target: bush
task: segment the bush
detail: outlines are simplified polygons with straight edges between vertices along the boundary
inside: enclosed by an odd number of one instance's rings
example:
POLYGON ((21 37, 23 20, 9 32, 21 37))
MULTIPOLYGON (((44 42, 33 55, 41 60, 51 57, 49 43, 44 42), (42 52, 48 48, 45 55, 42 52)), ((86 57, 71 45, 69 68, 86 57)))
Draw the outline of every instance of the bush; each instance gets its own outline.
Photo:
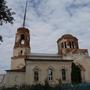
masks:
POLYGON ((60 84, 53 86, 53 87, 48 84, 43 85, 39 84, 35 85, 31 85, 31 86, 24 85, 20 86, 8 87, 10 88, 1 87, 0 90, 90 90, 90 84, 77 84, 73 85, 71 84, 66 84, 58 85, 60 84))

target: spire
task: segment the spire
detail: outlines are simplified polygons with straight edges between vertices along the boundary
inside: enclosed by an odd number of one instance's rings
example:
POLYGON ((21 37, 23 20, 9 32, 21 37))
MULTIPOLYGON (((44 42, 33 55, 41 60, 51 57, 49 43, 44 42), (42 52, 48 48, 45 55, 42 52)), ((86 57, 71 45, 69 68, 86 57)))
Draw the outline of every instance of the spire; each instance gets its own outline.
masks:
POLYGON ((26 0, 26 4, 25 9, 23 22, 23 28, 25 25, 26 18, 27 8, 28 0, 26 0))

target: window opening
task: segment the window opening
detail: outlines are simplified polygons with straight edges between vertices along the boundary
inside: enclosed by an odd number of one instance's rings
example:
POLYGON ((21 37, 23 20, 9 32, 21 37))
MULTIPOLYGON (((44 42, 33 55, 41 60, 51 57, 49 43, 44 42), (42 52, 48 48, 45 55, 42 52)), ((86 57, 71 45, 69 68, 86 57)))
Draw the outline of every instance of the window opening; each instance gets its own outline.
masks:
POLYGON ((48 71, 48 80, 52 80, 53 78, 53 71, 54 70, 50 69, 48 71))
POLYGON ((34 71, 34 81, 38 81, 39 79, 39 75, 38 71, 34 71))
POLYGON ((62 80, 66 80, 66 70, 64 69, 62 69, 62 80))

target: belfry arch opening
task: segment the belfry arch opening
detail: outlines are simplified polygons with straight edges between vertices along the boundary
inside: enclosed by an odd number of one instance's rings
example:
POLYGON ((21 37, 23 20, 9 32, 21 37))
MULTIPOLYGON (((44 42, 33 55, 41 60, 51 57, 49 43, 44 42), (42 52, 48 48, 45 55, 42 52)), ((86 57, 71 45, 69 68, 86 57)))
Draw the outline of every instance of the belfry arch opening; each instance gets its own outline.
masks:
POLYGON ((68 41, 64 42, 61 43, 61 48, 70 48, 74 49, 78 47, 75 47, 75 43, 70 41, 66 42, 68 41))
POLYGON ((24 44, 25 42, 25 38, 24 34, 21 34, 20 44, 24 44))
POLYGON ((21 34, 21 40, 24 40, 25 39, 24 34, 21 34))

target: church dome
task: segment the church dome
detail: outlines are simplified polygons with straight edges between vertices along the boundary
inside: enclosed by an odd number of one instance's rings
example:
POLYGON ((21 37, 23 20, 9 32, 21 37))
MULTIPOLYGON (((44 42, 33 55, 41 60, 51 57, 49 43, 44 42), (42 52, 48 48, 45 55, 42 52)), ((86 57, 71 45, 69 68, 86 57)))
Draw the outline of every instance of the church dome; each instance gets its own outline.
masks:
POLYGON ((79 40, 77 38, 70 34, 64 34, 62 37, 57 40, 57 43, 63 39, 70 39, 79 40))
POLYGON ((79 47, 78 43, 78 39, 72 35, 70 34, 64 34, 62 37, 57 40, 58 49, 58 53, 63 54, 69 53, 70 52, 75 49, 78 49, 79 47))

